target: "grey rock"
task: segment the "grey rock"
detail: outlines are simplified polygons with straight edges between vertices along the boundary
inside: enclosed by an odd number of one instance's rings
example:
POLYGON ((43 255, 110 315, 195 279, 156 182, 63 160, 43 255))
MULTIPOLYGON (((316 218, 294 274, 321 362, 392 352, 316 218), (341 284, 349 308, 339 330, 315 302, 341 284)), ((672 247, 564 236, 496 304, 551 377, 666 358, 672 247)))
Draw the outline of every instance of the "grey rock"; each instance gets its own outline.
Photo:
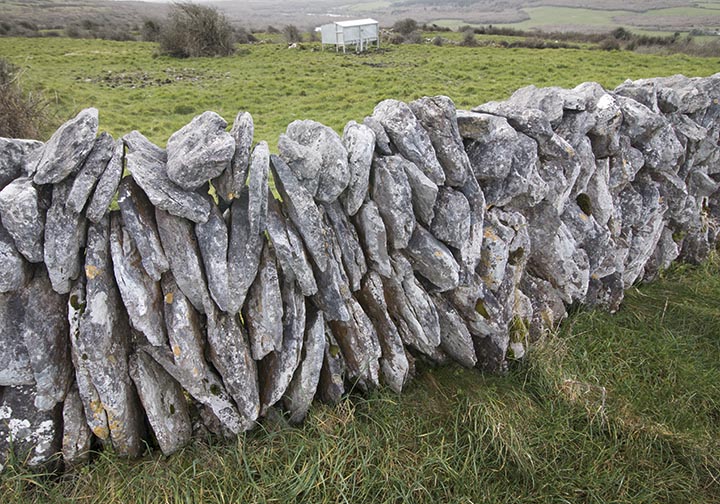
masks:
POLYGON ((520 285, 520 288, 525 295, 531 301, 533 313, 530 321, 529 334, 531 341, 536 341, 550 332, 565 318, 567 314, 563 300, 557 290, 547 281, 535 277, 527 273, 523 275, 520 285))
MULTIPOLYGON (((250 190, 246 187, 233 202, 230 209, 230 218, 227 262, 229 293, 230 297, 229 310, 234 313, 240 310, 245 302, 249 289, 256 277, 260 263, 261 255, 265 242, 264 226, 258 228, 258 232, 253 232, 253 222, 257 222, 260 218, 256 207, 251 207, 250 190)), ((261 218, 266 220, 266 215, 261 218)))
POLYGON ((306 248, 313 260, 315 265, 321 272, 328 268, 329 256, 326 243, 329 230, 324 227, 320 212, 311 194, 300 182, 288 165, 278 156, 271 155, 271 164, 277 189, 281 196, 288 216, 295 225, 305 244, 306 248))
POLYGON ((342 257, 342 261, 349 283, 350 288, 353 292, 360 289, 360 283, 367 270, 367 266, 363 251, 360 244, 357 232, 344 213, 342 207, 338 201, 334 203, 324 205, 325 213, 334 232, 339 244, 342 257))
POLYGON ((346 321, 335 320, 329 322, 333 334, 343 355, 347 379, 362 390, 370 390, 379 387, 379 360, 382 354, 377 334, 371 321, 355 298, 351 297, 347 301, 347 307, 351 317, 346 321))
MULTIPOLYGON (((460 263, 462 267, 460 274, 462 283, 466 277, 473 275, 476 270, 481 258, 483 236, 484 218, 486 203, 483 191, 482 191, 476 178, 470 173, 466 179, 466 183, 460 190, 466 198, 470 207, 470 219, 469 234, 467 240, 463 242, 460 248, 460 263)), ((458 215, 458 222, 462 219, 462 215, 458 215)), ((442 216, 440 222, 442 222, 442 216)))
POLYGON ((249 168, 248 189, 248 216, 250 227, 250 233, 256 234, 262 234, 265 230, 267 217, 269 193, 269 184, 268 186, 270 156, 268 144, 264 141, 260 141, 253 150, 251 161, 249 168))
POLYGON ((129 362, 129 371, 137 390, 148 420, 162 453, 167 456, 177 451, 190 441, 192 434, 192 426, 187 404, 181 387, 164 369, 147 354, 141 351, 131 355, 129 362))
POLYGON ((282 287, 283 321, 282 319, 281 346, 265 356, 258 366, 260 389, 261 414, 265 415, 270 407, 279 401, 285 393, 301 360, 301 354, 306 323, 306 313, 305 300, 299 288, 295 282, 283 282, 282 287))
MULTIPOLYGON (((313 297, 313 301, 324 313, 326 320, 336 320, 347 321, 351 317, 347 307, 347 302, 351 295, 349 280, 342 265, 342 252, 339 240, 334 233, 329 231, 327 241, 330 258, 328 262, 328 267, 324 272, 315 267, 314 274, 318 288, 317 294, 313 297)), ((329 229, 330 223, 323 206, 321 210, 322 224, 329 229)))
POLYGON ((375 135, 375 149, 380 155, 389 156, 394 153, 392 148, 390 139, 382 124, 373 116, 368 116, 363 119, 363 124, 372 130, 375 135))
POLYGON ((355 215, 362 205, 368 193, 370 173, 375 145, 376 136, 372 129, 365 125, 359 124, 351 120, 345 127, 343 134, 343 142, 348 152, 348 169, 350 173, 350 178, 347 189, 341 196, 343 206, 347 215, 351 216, 355 215))
POLYGON ((203 324, 198 313, 178 287, 170 272, 163 275, 162 284, 164 296, 164 315, 171 350, 151 346, 143 348, 175 378, 192 397, 210 411, 227 437, 235 436, 244 430, 243 422, 232 399, 228 394, 220 378, 208 365, 205 359, 205 337, 203 324))
POLYGON ((7 293, 0 293, 0 346, 3 350, 0 354, 0 387, 5 387, 25 385, 34 385, 34 377, 23 335, 23 322, 25 318, 25 307, 22 294, 20 290, 7 293))
POLYGON ((77 384, 73 383, 72 387, 69 390, 63 404, 63 412, 62 417, 63 421, 62 454, 64 464, 71 467, 80 465, 89 462, 92 439, 92 433, 87 423, 77 384))
POLYGON ((267 225, 267 232, 275 250, 278 262, 286 279, 297 281, 304 295, 311 296, 317 293, 318 289, 310 262, 300 236, 292 223, 284 217, 279 201, 273 198, 269 202, 267 225))
POLYGON ((417 225, 409 243, 406 251, 414 270, 430 281, 440 292, 456 288, 459 283, 459 272, 460 268, 449 249, 421 226, 417 225))
POLYGON ((594 127, 590 130, 588 135, 592 143, 592 149, 597 158, 601 158, 614 155, 619 151, 619 133, 623 120, 623 112, 615 97, 605 92, 600 86, 596 87, 587 87, 586 92, 588 93, 589 107, 595 117, 596 123, 594 127))
POLYGON ((588 215, 575 202, 569 202, 562 216, 563 223, 567 226, 578 246, 587 253, 590 276, 597 278, 604 277, 622 268, 622 264, 617 264, 616 259, 617 253, 608 228, 600 225, 592 214, 588 215))
POLYGON ((170 268, 179 287, 188 298, 196 309, 202 313, 206 313, 213 304, 208 290, 200 252, 195 235, 192 222, 156 208, 156 220, 162 245, 170 264, 170 268))
POLYGON ((345 392, 345 363, 343 355, 337 342, 330 328, 326 321, 325 328, 325 344, 322 369, 318 386, 318 398, 323 402, 327 404, 335 404, 339 403, 345 392))
POLYGON ((651 79, 642 79, 635 81, 628 79, 613 90, 614 94, 632 99, 644 105, 654 112, 659 114, 657 85, 655 81, 651 79))
POLYGON ((127 169, 137 183, 147 195, 153 205, 176 216, 181 217, 197 222, 206 222, 209 212, 209 205, 206 199, 197 193, 184 190, 171 181, 166 170, 167 155, 165 151, 154 145, 138 132, 134 131, 122 138, 128 149, 125 159, 127 169))
POLYGON ((74 118, 63 124, 52 136, 45 145, 40 159, 35 170, 34 181, 37 185, 48 184, 56 184, 62 181, 68 176, 78 171, 93 147, 98 129, 98 110, 93 108, 83 110, 74 118))
POLYGON ((115 142, 112 157, 97 181, 94 192, 90 201, 87 205, 85 213, 87 218, 92 222, 98 223, 108 210, 111 204, 122 178, 124 169, 124 154, 125 144, 122 138, 115 142))
MULTIPOLYGON (((297 158, 287 162, 302 182, 308 181, 308 187, 319 202, 333 203, 347 187, 351 176, 348 164, 348 153, 340 137, 334 130, 315 121, 305 120, 303 121, 293 121, 287 128, 287 137, 291 140, 310 150, 314 155, 308 158, 297 158), (311 165, 316 162, 319 157, 320 164, 311 165), (311 188, 316 185, 318 187, 314 192, 311 188)), ((284 155, 283 149, 279 144, 280 152, 284 155)))
POLYGON ((425 175, 437 185, 445 183, 445 175, 437 158, 428 133, 424 130, 408 105, 396 100, 384 100, 374 107, 373 117, 380 122, 400 154, 405 158, 416 164, 425 175))
POLYGON ((613 194, 617 194, 625 188, 628 183, 632 182, 637 174, 644 165, 644 157, 642 153, 631 145, 628 137, 624 136, 620 139, 618 153, 610 158, 609 176, 608 185, 613 194))
POLYGON ((407 246, 415 226, 415 220, 412 202, 412 191, 402 164, 401 158, 394 156, 389 158, 376 158, 373 164, 374 175, 371 190, 371 198, 375 202, 382 217, 387 231, 390 245, 395 249, 401 249, 407 246))
POLYGON ((371 200, 367 200, 356 214, 354 220, 355 224, 368 266, 372 270, 376 271, 382 276, 387 277, 392 274, 392 269, 388 252, 386 229, 376 203, 371 200))
POLYGON ((596 160, 596 170, 588 182, 586 188, 586 192, 589 199, 591 213, 600 226, 606 226, 613 217, 616 217, 616 212, 610 188, 610 160, 606 157, 605 160, 596 160))
POLYGON ((412 205, 417 220, 428 227, 434 217, 434 207, 436 200, 438 191, 438 187, 413 164, 399 157, 391 157, 389 160, 389 166, 391 170, 404 169, 412 194, 412 205))
POLYGON ((454 102, 447 96, 437 96, 433 97, 424 97, 409 103, 410 108, 428 134, 440 164, 445 172, 445 184, 455 187, 461 187, 465 182, 467 176, 470 172, 469 160, 465 152, 457 121, 457 113, 454 102))
POLYGON ((618 96, 616 100, 621 109, 623 116, 623 120, 621 128, 621 132, 627 135, 631 140, 633 145, 646 143, 656 131, 666 125, 667 121, 662 114, 654 112, 644 105, 629 98, 618 96))
POLYGON ((658 104, 661 111, 665 113, 679 112, 685 114, 691 114, 706 109, 711 105, 713 96, 711 90, 712 85, 699 78, 689 78, 682 75, 676 75, 672 76, 653 79, 658 87, 658 104))
POLYGON ((78 384, 86 415, 95 435, 102 440, 110 439, 116 452, 122 456, 136 457, 141 453, 143 430, 142 408, 128 373, 128 358, 130 351, 130 330, 113 275, 109 238, 109 218, 105 217, 102 221, 89 227, 85 263, 86 283, 86 299, 84 309, 79 303, 79 329, 72 342, 78 384), (89 378, 89 383, 80 380, 81 374, 89 378))
POLYGON ((323 361, 325 346, 325 323, 321 312, 311 310, 307 317, 302 353, 302 359, 283 397, 283 404, 286 410, 290 412, 289 422, 294 423, 299 423, 303 421, 307 414, 318 387, 323 361))
POLYGON ((68 197, 67 205, 69 209, 77 213, 81 213, 99 179, 113 155, 114 142, 112 136, 104 131, 95 141, 91 151, 88 155, 74 180, 72 188, 68 197))
POLYGON ((20 176, 25 175, 32 177, 32 171, 36 166, 38 159, 34 159, 42 153, 43 143, 38 141, 32 140, 11 139, 0 137, 0 191, 8 184, 20 176))
POLYGON ((49 463, 60 450, 62 433, 62 407, 59 405, 51 411, 38 410, 34 405, 35 390, 33 386, 6 387, 0 396, 0 472, 9 458, 11 449, 15 458, 30 467, 39 467, 49 463))
POLYGON ((460 315, 455 309, 452 304, 438 294, 432 296, 436 309, 440 326, 441 348, 445 352, 454 360, 465 367, 472 368, 477 364, 477 358, 472 337, 465 323, 460 315))
POLYGON ((272 247, 266 246, 263 250, 258 274, 250 289, 243 312, 243 318, 247 328, 253 360, 259 361, 272 351, 280 351, 282 346, 283 330, 283 302, 276 263, 275 253, 272 247))
POLYGON ((470 205, 463 193, 443 186, 439 191, 434 210, 434 217, 431 225, 430 230, 435 237, 448 245, 460 250, 470 237, 472 219, 470 205))
POLYGON ((588 306, 600 308, 611 313, 617 312, 624 297, 624 289, 623 276, 621 272, 616 272, 601 278, 596 277, 591 277, 585 302, 588 306))
POLYGON ((245 185, 247 177, 251 149, 254 133, 254 122, 250 112, 239 111, 236 117, 229 135, 234 139, 235 146, 231 161, 220 175, 212 181, 214 187, 218 196, 222 198, 225 202, 229 203, 238 195, 245 185))
POLYGON ((207 279, 209 293, 221 311, 236 315, 240 308, 231 295, 231 285, 235 280, 230 278, 228 258, 229 232, 222 214, 216 204, 208 197, 210 201, 210 212, 207 222, 195 224, 195 232, 197 243, 202 259, 207 279))
POLYGON ((160 283, 150 278, 142 267, 140 254, 133 239, 122 226, 121 218, 118 212, 112 212, 111 217, 111 225, 110 240, 113 270, 119 292, 128 315, 131 326, 138 331, 144 334, 151 345, 160 346, 165 346, 167 342, 163 312, 163 295, 160 283))
POLYGON ((482 245, 482 259, 478 272, 488 289, 492 291, 497 291, 500 287, 506 277, 508 263, 510 259, 510 247, 515 235, 514 230, 500 220, 499 212, 493 211, 488 213, 486 220, 485 218, 484 239, 482 245))
MULTIPOLYGON (((227 123, 224 119, 214 112, 207 111, 196 117, 188 124, 172 135, 167 142, 167 165, 166 172, 169 179, 183 189, 190 191, 198 188, 209 180, 218 176, 230 167, 231 161, 236 152, 236 145, 234 137, 225 131, 227 123)), ((241 186, 245 184, 243 179, 241 186)), ((239 165, 243 164, 240 159, 239 165)))
POLYGON ((392 259, 395 276, 383 280, 384 292, 388 307, 388 311, 396 326, 404 344, 427 356, 435 355, 435 350, 441 343, 439 319, 435 307, 430 298, 414 277, 411 266, 407 260, 398 254, 394 254, 392 259))
POLYGON ((162 273, 169 270, 170 266, 162 246, 155 218, 155 210, 145 194, 131 177, 125 177, 120 184, 118 196, 118 203, 122 216, 123 230, 127 232, 134 242, 141 257, 142 266, 150 277, 156 281, 160 281, 162 273))
POLYGON ((29 261, 35 263, 43 261, 43 243, 45 219, 45 209, 36 187, 29 178, 21 177, 6 186, 0 193, 0 214, 3 226, 12 237, 18 251, 29 261))
POLYGON ((63 401, 71 381, 72 367, 70 358, 68 337, 69 331, 67 312, 67 301, 65 297, 54 292, 46 271, 39 267, 34 277, 22 292, 22 299, 25 315, 22 325, 22 334, 32 370, 35 384, 35 407, 41 411, 50 411, 63 401))
POLYGON ((651 170, 676 172, 678 167, 680 158, 684 155, 685 150, 675 134, 674 128, 669 124, 660 128, 645 142, 639 143, 640 149, 644 156, 645 160, 645 166, 651 170))
POLYGON ((388 308, 383 289, 382 280, 377 272, 371 271, 363 278, 362 289, 356 295, 359 303, 370 319, 376 331, 382 354, 380 358, 380 370, 383 383, 389 386, 395 393, 400 393, 409 378, 410 366, 399 332, 388 312, 388 308))
POLYGON ((285 160, 294 175, 302 186, 313 198, 317 193, 319 185, 319 174, 322 163, 321 155, 316 148, 304 145, 292 139, 287 134, 280 134, 278 142, 278 149, 283 160, 285 160))
POLYGON ((210 360, 220 374, 227 390, 234 400, 241 418, 243 430, 249 430, 254 426, 260 412, 260 401, 258 383, 258 372, 256 364, 251 355, 245 330, 239 321, 237 315, 229 315, 220 311, 213 307, 207 318, 207 335, 210 360))
POLYGON ((44 260, 50 275, 54 290, 62 295, 70 291, 72 282, 80 275, 82 258, 81 250, 85 243, 85 237, 87 226, 87 219, 81 214, 75 213, 66 207, 67 197, 73 181, 69 179, 64 182, 53 187, 52 198, 52 203, 47 213, 45 225, 44 248, 44 260))

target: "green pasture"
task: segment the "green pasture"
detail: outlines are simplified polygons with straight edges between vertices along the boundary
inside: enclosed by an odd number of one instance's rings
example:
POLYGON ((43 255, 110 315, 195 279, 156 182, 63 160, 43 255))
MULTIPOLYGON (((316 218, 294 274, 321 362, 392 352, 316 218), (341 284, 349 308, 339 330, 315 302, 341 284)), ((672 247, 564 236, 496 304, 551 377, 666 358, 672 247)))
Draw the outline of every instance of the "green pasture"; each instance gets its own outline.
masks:
POLYGON ((155 56, 155 45, 150 43, 71 39, 0 38, 0 54, 22 68, 21 82, 26 88, 42 92, 50 102, 54 115, 45 130, 48 137, 57 126, 87 106, 99 108, 101 128, 117 136, 137 129, 162 146, 171 134, 204 110, 214 110, 231 122, 239 110, 247 110, 255 117, 256 140, 266 139, 273 149, 278 137, 294 119, 315 119, 341 132, 348 120, 362 121, 382 99, 391 98, 407 101, 426 95, 448 94, 459 108, 469 108, 491 100, 503 99, 524 85, 572 87, 589 79, 611 88, 625 80, 681 73, 691 76, 706 76, 720 71, 720 60, 679 55, 662 56, 592 50, 534 49, 416 45, 385 46, 379 51, 360 55, 336 53, 332 48, 321 52, 319 44, 302 44, 302 49, 287 49, 284 44, 260 44, 238 47, 237 55, 227 58, 189 59, 183 60, 155 56))

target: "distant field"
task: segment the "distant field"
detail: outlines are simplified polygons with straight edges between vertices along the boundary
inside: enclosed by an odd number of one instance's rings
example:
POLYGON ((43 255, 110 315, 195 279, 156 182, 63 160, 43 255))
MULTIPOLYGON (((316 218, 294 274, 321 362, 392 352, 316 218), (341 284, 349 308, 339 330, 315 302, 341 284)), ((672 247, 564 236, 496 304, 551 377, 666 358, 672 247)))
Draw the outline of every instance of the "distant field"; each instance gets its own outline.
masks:
POLYGON ((195 115, 213 109, 231 122, 239 110, 249 110, 255 118, 257 139, 266 139, 273 149, 279 135, 294 119, 315 119, 340 131, 349 120, 361 121, 384 98, 412 100, 422 96, 442 94, 450 96, 460 108, 470 108, 487 101, 505 98, 518 88, 527 85, 572 87, 584 81, 595 80, 607 87, 614 87, 626 79, 683 73, 692 76, 706 76, 720 71, 719 59, 695 58, 681 55, 659 56, 591 50, 546 50, 420 45, 389 46, 376 53, 338 55, 333 50, 319 51, 319 44, 304 44, 305 50, 291 50, 280 44, 264 44, 240 47, 238 54, 228 58, 193 59, 183 60, 152 56, 156 46, 150 43, 65 39, 0 38, 0 54, 25 69, 22 79, 26 87, 42 90, 58 113, 47 129, 48 134, 62 122, 87 106, 97 107, 100 112, 101 127, 116 136, 138 128, 160 146, 195 115))

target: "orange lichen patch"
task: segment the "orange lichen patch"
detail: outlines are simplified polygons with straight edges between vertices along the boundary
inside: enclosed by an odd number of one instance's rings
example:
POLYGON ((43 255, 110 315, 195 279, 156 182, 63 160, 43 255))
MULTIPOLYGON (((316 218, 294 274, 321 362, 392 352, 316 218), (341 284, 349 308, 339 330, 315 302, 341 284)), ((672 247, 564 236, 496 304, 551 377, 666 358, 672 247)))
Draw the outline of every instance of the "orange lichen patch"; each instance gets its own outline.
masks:
POLYGON ((182 352, 180 347, 178 345, 174 345, 172 349, 175 357, 179 357, 180 356, 182 352))
POLYGON ((105 427, 97 426, 92 429, 92 430, 95 435, 96 436, 101 439, 107 439, 109 435, 109 430, 105 427))
POLYGON ((483 233, 485 238, 487 239, 498 240, 499 238, 491 228, 486 228, 483 233))
POLYGON ((174 293, 172 292, 170 292, 166 294, 164 299, 166 304, 172 304, 174 300, 174 293))
POLYGON ((85 271, 87 278, 91 280, 98 276, 103 271, 93 265, 86 265, 85 267, 85 271))

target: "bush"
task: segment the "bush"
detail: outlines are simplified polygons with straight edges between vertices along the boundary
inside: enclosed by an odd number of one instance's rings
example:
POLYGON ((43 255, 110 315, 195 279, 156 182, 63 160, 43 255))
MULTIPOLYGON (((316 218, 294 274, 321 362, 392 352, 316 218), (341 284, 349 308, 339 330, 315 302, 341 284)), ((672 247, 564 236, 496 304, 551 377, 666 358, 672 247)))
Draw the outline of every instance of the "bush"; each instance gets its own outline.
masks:
POLYGON ((46 103, 40 96, 24 92, 19 85, 20 71, 5 59, 0 58, 0 137, 36 139, 40 137, 40 125, 46 122, 46 103))
POLYGON ((187 3, 182 3, 174 5, 166 23, 161 30, 159 39, 160 53, 179 58, 190 57, 227 56, 234 52, 233 35, 232 27, 226 17, 218 12, 215 8, 187 3))
POLYGON ((145 20, 141 29, 141 40, 148 42, 158 42, 160 37, 161 29, 161 22, 151 19, 145 20))
POLYGON ((282 30, 283 35, 287 43, 290 44, 302 42, 302 35, 296 25, 286 25, 282 30))
POLYGON ((393 27, 393 31, 407 36, 418 29, 418 25, 416 21, 410 18, 406 18, 408 19, 401 20, 394 23, 393 27))
POLYGON ((460 43, 460 45, 468 47, 473 47, 477 45, 477 42, 475 38, 475 33, 473 29, 469 29, 463 32, 463 37, 460 43))
POLYGON ((432 44, 436 46, 441 46, 444 44, 444 40, 443 39, 440 35, 436 35, 432 40, 432 44))

